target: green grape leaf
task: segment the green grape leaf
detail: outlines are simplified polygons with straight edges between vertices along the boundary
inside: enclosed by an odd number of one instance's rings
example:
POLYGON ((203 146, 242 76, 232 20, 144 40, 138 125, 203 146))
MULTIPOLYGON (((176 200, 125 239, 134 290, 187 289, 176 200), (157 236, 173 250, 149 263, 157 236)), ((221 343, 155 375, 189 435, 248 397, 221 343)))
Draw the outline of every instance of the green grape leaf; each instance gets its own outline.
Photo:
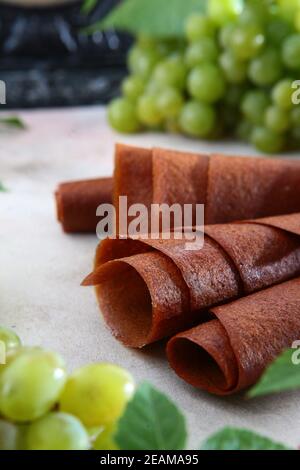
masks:
POLYGON ((11 117, 0 118, 0 124, 6 125, 7 126, 16 128, 21 129, 25 129, 26 127, 26 125, 22 119, 17 116, 9 116, 11 117))
POLYGON ((7 190, 7 189, 0 180, 0 192, 6 192, 7 190))
POLYGON ((85 14, 87 14, 91 12, 101 0, 84 0, 81 8, 81 12, 85 14))
POLYGON ((192 13, 204 11, 206 0, 169 0, 165 1, 157 0, 124 0, 102 20, 84 31, 89 32, 93 32, 99 30, 104 30, 112 28, 128 32, 134 35, 148 35, 154 38, 181 37, 184 36, 184 25, 186 20, 192 13))
POLYGON ((185 448, 187 435, 185 422, 185 418, 174 403, 164 394, 160 392, 144 381, 138 388, 133 398, 128 404, 124 414, 121 418, 118 425, 118 429, 115 436, 115 440, 119 448, 123 450, 181 450, 185 448))
POLYGON ((201 447, 201 450, 291 450, 283 444, 275 442, 272 440, 249 430, 230 427, 225 427, 225 428, 214 434, 205 441, 201 447))
MULTIPOLYGON (((289 349, 282 353, 266 370, 259 381, 248 393, 249 398, 255 397, 272 393, 276 393, 300 388, 300 350, 299 349, 289 349)), ((300 344, 295 345, 300 347, 300 344)))

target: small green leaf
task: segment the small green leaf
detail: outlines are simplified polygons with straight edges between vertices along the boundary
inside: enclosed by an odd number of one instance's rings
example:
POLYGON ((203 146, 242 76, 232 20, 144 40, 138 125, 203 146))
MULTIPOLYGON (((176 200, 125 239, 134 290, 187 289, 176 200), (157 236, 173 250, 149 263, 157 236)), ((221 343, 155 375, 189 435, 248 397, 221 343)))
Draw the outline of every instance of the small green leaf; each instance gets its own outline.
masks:
POLYGON ((266 370, 259 381, 248 393, 249 398, 255 397, 272 393, 276 393, 300 388, 300 367, 299 358, 300 354, 299 349, 288 349, 275 360, 266 370))
POLYGON ((159 0, 124 0, 103 20, 86 29, 87 32, 93 32, 99 30, 104 30, 112 28, 128 32, 137 35, 141 34, 150 36, 154 38, 179 37, 184 36, 184 25, 186 20, 192 13, 204 11, 206 0, 169 0, 165 1, 159 0))
POLYGON ((0 192, 6 192, 7 190, 7 189, 3 184, 3 182, 2 184, 0 180, 0 192))
POLYGON ((84 0, 84 1, 81 8, 81 12, 85 14, 87 14, 91 12, 101 0, 84 0))
POLYGON ((187 436, 185 421, 184 417, 175 404, 165 395, 154 388, 149 384, 144 381, 138 388, 133 398, 129 403, 122 418, 120 419, 115 439, 120 449, 125 450, 184 450, 187 436))
POLYGON ((200 450, 291 450, 283 444, 278 443, 266 437, 260 435, 249 430, 230 427, 227 427, 214 434, 205 441, 200 450))
POLYGON ((0 124, 20 129, 24 129, 26 128, 26 124, 17 116, 9 116, 11 117, 0 118, 0 124))

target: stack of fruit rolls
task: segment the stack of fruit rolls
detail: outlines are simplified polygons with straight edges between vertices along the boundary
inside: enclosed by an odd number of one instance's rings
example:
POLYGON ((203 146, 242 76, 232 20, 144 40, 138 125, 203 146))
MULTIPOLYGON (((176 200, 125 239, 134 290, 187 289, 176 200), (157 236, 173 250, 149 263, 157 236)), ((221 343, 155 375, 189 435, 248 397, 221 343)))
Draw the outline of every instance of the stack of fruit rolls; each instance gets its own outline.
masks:
POLYGON ((281 284, 300 275, 300 213, 289 215, 244 222, 206 226, 204 248, 197 250, 186 250, 186 240, 118 239, 107 239, 98 246, 94 272, 84 280, 84 285, 94 285, 103 316, 114 335, 126 345, 139 348, 157 340, 181 333, 170 341, 168 348, 170 363, 178 373, 188 381, 216 393, 231 393, 251 384, 258 378, 259 374, 280 350, 289 346, 292 340, 298 339, 300 332, 300 296, 299 281, 281 284), (209 354, 221 368, 230 368, 230 377, 214 387, 208 385, 213 379, 200 358, 207 360, 209 354), (231 333, 236 341, 248 347, 245 353, 249 360, 249 375, 244 364, 246 377, 237 379, 240 349, 231 340, 231 333), (195 352, 195 343, 201 351, 198 366, 196 358, 190 363, 186 351, 195 352), (268 346, 263 350, 261 344, 264 339, 268 343, 273 338, 272 346, 268 346), (226 306, 222 305, 237 298, 242 299, 226 306), (271 288, 278 283, 282 286, 271 288), (195 329, 186 332, 191 326, 195 329), (255 370, 251 372, 252 362, 255 370))

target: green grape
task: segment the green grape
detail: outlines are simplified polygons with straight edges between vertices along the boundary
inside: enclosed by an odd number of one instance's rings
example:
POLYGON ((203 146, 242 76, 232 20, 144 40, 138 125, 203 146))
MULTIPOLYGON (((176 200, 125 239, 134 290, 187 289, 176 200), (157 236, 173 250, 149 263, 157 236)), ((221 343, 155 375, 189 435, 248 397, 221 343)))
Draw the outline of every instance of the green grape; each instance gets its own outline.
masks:
POLYGON ((291 123, 293 127, 300 127, 300 108, 299 106, 295 106, 291 111, 290 120, 291 118, 291 123))
POLYGON ((166 88, 166 86, 160 84, 153 80, 150 80, 147 84, 145 90, 145 94, 148 95, 148 94, 152 95, 156 95, 166 88))
POLYGON ((136 43, 133 47, 129 52, 129 65, 131 64, 130 60, 133 60, 133 67, 138 64, 135 64, 135 59, 139 57, 139 53, 147 52, 146 53, 149 58, 153 57, 154 60, 160 59, 179 49, 181 41, 179 40, 168 39, 162 40, 158 40, 153 37, 147 35, 143 35, 138 36, 136 43), (133 49, 132 56, 133 54, 133 59, 131 59, 131 50, 133 49), (137 48, 139 52, 135 52, 135 48, 137 48))
POLYGON ((137 115, 135 104, 126 98, 117 98, 112 100, 108 107, 108 120, 110 124, 113 128, 119 132, 124 133, 133 133, 139 130, 140 126, 137 115))
POLYGON ((162 56, 157 48, 142 48, 136 45, 129 51, 128 58, 128 65, 130 72, 134 75, 138 75, 144 78, 148 78, 155 66, 162 57, 162 56))
POLYGON ((145 86, 145 83, 143 79, 139 76, 128 76, 124 81, 122 85, 122 91, 125 96, 131 100, 136 101, 139 97, 139 96, 143 94, 145 86))
POLYGON ((292 69, 296 69, 296 70, 300 68, 300 34, 296 34, 289 36, 284 40, 282 48, 282 58, 284 63, 288 68, 292 69))
POLYGON ((27 448, 29 450, 88 450, 90 446, 88 434, 84 427, 81 423, 78 418, 69 414, 60 412, 52 412, 30 424, 28 429, 26 438, 27 448))
POLYGON ((287 22, 280 18, 275 18, 269 22, 266 26, 266 32, 267 40, 272 44, 278 47, 279 46, 281 47, 282 43, 286 37, 290 35, 292 31, 291 27, 287 22))
POLYGON ((181 109, 183 105, 184 101, 182 94, 176 88, 168 87, 159 92, 157 96, 156 103, 157 108, 160 114, 164 118, 173 118, 178 116, 181 109))
POLYGON ((265 124, 267 128, 275 132, 282 133, 280 132, 285 132, 289 127, 290 122, 290 118, 289 113, 281 108, 280 108, 275 105, 271 105, 266 111, 265 118, 265 124))
POLYGON ((207 63, 196 67, 192 69, 188 77, 187 83, 187 87, 189 92, 191 96, 203 102, 208 103, 213 103, 217 101, 225 95, 226 89, 226 83, 224 78, 223 73, 219 67, 213 64, 207 63))
POLYGON ((192 42, 204 38, 202 37, 213 36, 215 32, 215 27, 213 23, 207 16, 198 14, 193 14, 187 19, 185 30, 187 39, 192 42))
POLYGON ((144 125, 151 127, 155 127, 160 125, 162 121, 162 116, 159 111, 157 104, 157 95, 148 93, 141 96, 138 101, 137 106, 137 113, 140 120, 144 125))
POLYGON ((269 10, 267 2, 263 0, 251 0, 250 2, 246 3, 242 12, 239 18, 239 22, 245 25, 254 24, 263 25, 268 22, 269 18, 269 10))
POLYGON ((226 105, 222 103, 222 105, 219 110, 218 114, 218 118, 222 124, 224 129, 228 134, 228 131, 231 135, 236 126, 236 124, 239 120, 240 116, 239 110, 237 108, 226 105))
POLYGON ((50 410, 57 401, 66 380, 66 375, 64 363, 59 355, 39 348, 20 348, 12 354, 8 356, 7 364, 0 369, 0 413, 7 418, 17 422, 23 422, 33 420, 38 418, 50 410))
POLYGON ((246 26, 242 25, 235 28, 232 34, 230 43, 230 47, 232 51, 237 58, 242 60, 246 60, 250 59, 254 57, 259 53, 265 42, 265 38, 263 34, 261 29, 256 26, 252 25, 246 26))
POLYGON ((135 388, 132 376, 125 370, 115 365, 102 363, 89 365, 77 370, 69 377, 63 392, 60 398, 60 410, 76 415, 87 427, 102 426, 106 426, 117 421, 123 413, 127 402, 132 398, 135 388))
POLYGON ((165 39, 167 40, 162 40, 157 43, 157 47, 159 52, 160 52, 162 58, 169 56, 177 51, 181 50, 183 46, 183 41, 181 40, 165 39))
POLYGON ((18 448, 18 428, 15 424, 2 420, 0 420, 0 450, 17 450, 18 448))
POLYGON ((157 64, 154 70, 152 78, 157 84, 165 87, 170 86, 177 88, 182 90, 185 86, 186 74, 186 70, 184 62, 181 56, 173 56, 157 64))
POLYGON ((92 427, 86 428, 87 434, 88 432, 89 438, 91 443, 95 442, 95 441, 101 432, 103 431, 104 427, 102 426, 94 426, 96 427, 92 427))
POLYGON ((248 141, 250 140, 252 133, 253 129, 253 125, 248 121, 247 120, 243 120, 237 125, 236 132, 237 137, 243 141, 249 142, 248 141))
POLYGON ((296 13, 294 23, 295 28, 298 33, 300 32, 300 10, 296 13))
POLYGON ((243 99, 244 96, 247 89, 245 86, 237 85, 230 85, 227 90, 226 94, 224 97, 224 101, 226 105, 231 108, 240 108, 240 104, 243 99))
POLYGON ((242 101, 241 108, 242 112, 248 121, 255 125, 262 125, 264 122, 264 114, 270 103, 270 100, 268 96, 264 91, 258 90, 253 90, 246 93, 242 101))
POLYGON ((4 326, 0 326, 0 342, 3 342, 5 346, 5 351, 7 352, 13 349, 19 348, 21 345, 21 341, 18 335, 10 328, 4 326))
POLYGON ((294 91, 295 91, 292 86, 293 84, 293 80, 289 79, 284 79, 277 83, 273 89, 272 90, 272 98, 275 104, 281 108, 284 109, 290 109, 293 107, 293 103, 292 99, 294 91))
POLYGON ((178 50, 179 46, 179 45, 176 47, 174 42, 170 40, 170 41, 164 40, 166 41, 161 40, 157 45, 158 50, 162 59, 166 58, 174 53, 178 50))
POLYGON ((96 439, 93 445, 93 449, 96 450, 118 450, 118 447, 114 440, 114 435, 117 429, 117 425, 115 423, 113 424, 108 426, 104 428, 103 429, 99 434, 96 439))
POLYGON ((213 38, 204 38, 200 40, 192 43, 188 47, 185 54, 185 62, 188 67, 194 67, 203 63, 204 62, 215 61, 217 60, 219 51, 216 42, 213 38))
POLYGON ((277 0, 277 2, 279 9, 279 13, 281 17, 289 21, 293 21, 294 18, 296 13, 299 8, 300 4, 299 0, 277 0))
POLYGON ((216 122, 216 115, 214 110, 212 106, 202 103, 195 101, 188 101, 183 107, 180 116, 179 120, 180 126, 183 132, 193 137, 207 137, 213 130, 215 126, 216 122))
POLYGON ((270 85, 274 83, 279 80, 283 73, 283 69, 280 55, 275 48, 270 48, 265 50, 262 54, 252 60, 249 67, 249 77, 253 83, 259 86, 265 86, 270 85))
POLYGON ((248 70, 247 63, 241 61, 235 58, 231 51, 225 51, 220 57, 220 64, 226 78, 228 82, 237 84, 244 82, 247 78, 247 72, 248 70))
POLYGON ((243 7, 243 0, 209 0, 207 7, 208 15, 217 25, 221 26, 237 18, 241 12, 243 7))
POLYGON ((230 23, 224 25, 220 30, 219 37, 219 41, 221 45, 224 49, 230 48, 231 44, 231 39, 232 35, 235 30, 236 26, 234 22, 230 22, 230 23))
POLYGON ((157 41, 152 37, 146 34, 140 34, 137 38, 136 45, 141 49, 155 49, 157 45, 157 41))
POLYGON ((285 143, 283 135, 275 132, 271 130, 264 127, 257 127, 253 129, 251 136, 251 143, 259 150, 266 153, 276 153, 280 152, 283 148, 285 143))
POLYGON ((29 426, 29 425, 27 422, 26 424, 22 423, 18 423, 17 427, 18 431, 17 438, 17 450, 27 450, 27 433, 29 426))

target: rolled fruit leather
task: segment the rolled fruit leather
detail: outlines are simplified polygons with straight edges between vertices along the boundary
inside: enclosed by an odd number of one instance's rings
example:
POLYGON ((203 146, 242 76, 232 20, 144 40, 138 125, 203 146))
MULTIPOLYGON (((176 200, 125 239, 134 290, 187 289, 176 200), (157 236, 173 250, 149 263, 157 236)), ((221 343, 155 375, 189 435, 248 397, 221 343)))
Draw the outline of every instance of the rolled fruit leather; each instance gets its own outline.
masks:
POLYGON ((196 387, 218 395, 230 395, 246 388, 256 383, 265 369, 284 349, 291 348, 294 341, 300 338, 300 277, 269 288, 227 304, 210 309, 213 319, 208 322, 181 333, 169 340, 167 347, 167 357, 172 368, 183 380, 196 387))
POLYGON ((63 183, 59 185, 55 193, 57 213, 57 217, 62 226, 64 231, 68 233, 85 232, 95 232, 97 224, 100 219, 96 215, 97 207, 101 204, 108 203, 112 204, 113 178, 100 178, 88 180, 63 183))
POLYGON ((96 286, 96 295, 105 320, 114 335, 127 346, 141 347, 165 337, 169 337, 205 321, 207 312, 213 307, 253 293, 296 277, 300 275, 300 213, 287 216, 280 216, 245 222, 206 226, 205 231, 204 248, 197 250, 186 250, 186 240, 116 239, 106 239, 99 246, 96 253, 94 272, 86 278, 83 284, 96 286))
MULTIPOLYGON (((119 196, 127 196, 127 205, 143 204, 150 210, 151 203, 171 205, 177 203, 181 205, 192 204, 194 209, 193 220, 195 221, 195 204, 205 204, 205 224, 225 223, 240 220, 300 212, 300 162, 284 159, 261 158, 194 154, 163 149, 142 149, 120 144, 116 146, 113 199, 119 221, 119 196)), ((60 212, 65 213, 61 220, 65 231, 88 231, 95 232, 97 221, 95 214, 99 203, 99 197, 105 194, 104 201, 111 198, 107 192, 110 188, 99 180, 76 183, 82 187, 78 192, 76 187, 62 185, 64 189, 63 197, 60 197, 60 187, 57 194, 61 202, 60 212), (68 200, 77 201, 80 213, 76 217, 75 204, 68 204, 68 200)))
POLYGON ((270 216, 295 213, 300 211, 300 161, 286 159, 238 156, 227 156, 218 154, 204 155, 198 155, 159 149, 153 149, 153 202, 171 204, 177 202, 182 203, 205 204, 205 224, 212 224, 228 223, 234 221, 260 218, 270 216))

